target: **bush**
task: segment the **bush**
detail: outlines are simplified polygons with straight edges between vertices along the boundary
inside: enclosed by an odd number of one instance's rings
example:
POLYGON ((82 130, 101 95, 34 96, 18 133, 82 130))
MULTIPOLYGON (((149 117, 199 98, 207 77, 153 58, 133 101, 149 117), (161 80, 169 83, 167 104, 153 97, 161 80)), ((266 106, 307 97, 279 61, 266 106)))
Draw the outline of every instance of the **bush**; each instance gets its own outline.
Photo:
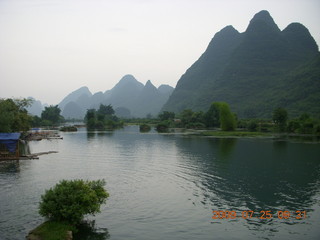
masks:
POLYGON ((140 132, 149 132, 151 129, 152 128, 148 125, 146 124, 142 124, 139 126, 140 132))
POLYGON ((204 129, 206 128, 205 124, 204 124, 200 122, 197 122, 193 123, 189 123, 184 126, 188 129, 204 129))
POLYGON ((250 120, 247 126, 247 128, 250 132, 254 132, 258 130, 258 120, 254 119, 253 119, 251 120, 250 120))
POLYGON ((63 126, 65 127, 61 127, 60 130, 60 131, 67 132, 76 132, 77 131, 77 127, 73 126, 63 126))
POLYGON ((56 221, 64 221, 68 222, 72 224, 76 224, 80 222, 83 218, 85 214, 93 214, 100 212, 100 205, 106 202, 106 200, 109 196, 109 195, 102 186, 106 185, 104 180, 91 181, 77 180, 62 180, 53 188, 46 190, 45 194, 41 196, 41 200, 39 210, 40 215, 56 221))
POLYGON ((230 109, 228 104, 223 102, 221 102, 219 103, 220 119, 221 129, 224 131, 234 131, 236 127, 236 120, 234 114, 231 113, 230 109))
POLYGON ((160 122, 160 123, 156 125, 156 130, 159 132, 167 132, 169 128, 170 124, 169 121, 164 121, 160 122))

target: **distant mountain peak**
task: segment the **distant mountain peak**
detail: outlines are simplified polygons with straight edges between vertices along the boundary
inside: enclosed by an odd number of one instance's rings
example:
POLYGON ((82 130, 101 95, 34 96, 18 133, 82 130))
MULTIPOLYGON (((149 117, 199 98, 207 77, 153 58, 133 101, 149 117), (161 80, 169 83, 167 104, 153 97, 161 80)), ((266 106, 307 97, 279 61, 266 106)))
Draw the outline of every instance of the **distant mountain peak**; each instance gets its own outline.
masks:
POLYGON ((169 85, 165 84, 163 84, 158 87, 159 92, 161 92, 163 94, 171 94, 173 92, 174 88, 169 85))
POLYGON ((135 77, 133 75, 129 74, 128 74, 124 76, 120 79, 119 83, 120 82, 136 82, 137 81, 135 77))
POLYGON ((133 75, 129 74, 128 74, 124 76, 120 79, 120 80, 114 87, 113 89, 122 88, 123 86, 136 85, 134 86, 139 85, 139 88, 142 88, 143 86, 143 84, 138 81, 133 75))
POLYGON ((146 87, 149 88, 157 88, 152 84, 151 80, 148 80, 145 85, 145 89, 146 87))
POLYGON ((78 89, 79 90, 86 90, 90 91, 88 87, 87 86, 83 86, 78 89))
POLYGON ((264 24, 268 26, 270 28, 274 30, 280 31, 280 30, 275 22, 268 11, 266 10, 262 10, 254 15, 254 16, 251 20, 249 25, 247 29, 247 31, 251 29, 251 28, 257 24, 264 24))
POLYGON ((231 25, 229 25, 220 30, 220 32, 239 32, 231 25))
POLYGON ((259 20, 261 20, 268 23, 272 24, 276 24, 275 23, 269 12, 267 10, 263 10, 255 14, 251 21, 251 22, 259 20))
POLYGON ((294 22, 288 25, 282 32, 284 36, 287 40, 292 46, 293 49, 303 52, 309 52, 312 54, 317 51, 318 51, 318 46, 314 39, 311 35, 309 31, 303 24, 294 22))
POLYGON ((287 107, 291 114, 298 114, 303 111, 303 106, 307 106, 310 113, 319 114, 320 110, 315 103, 320 97, 319 84, 319 69, 314 66, 309 66, 311 60, 319 54, 317 45, 307 29, 301 24, 291 24, 282 32, 278 27, 268 11, 263 10, 254 15, 245 32, 239 33, 231 26, 227 26, 215 34, 204 53, 200 57, 180 78, 175 89, 164 106, 162 110, 167 111, 173 111, 177 113, 187 109, 206 111, 214 101, 226 101, 240 117, 251 118, 259 117, 264 118, 270 117, 275 106, 287 107), (306 66, 298 69, 302 64, 306 66))
POLYGON ((83 86, 67 95, 59 104, 59 106, 62 110, 64 108, 67 103, 71 101, 75 101, 82 95, 86 95, 91 98, 92 94, 87 86, 83 86))

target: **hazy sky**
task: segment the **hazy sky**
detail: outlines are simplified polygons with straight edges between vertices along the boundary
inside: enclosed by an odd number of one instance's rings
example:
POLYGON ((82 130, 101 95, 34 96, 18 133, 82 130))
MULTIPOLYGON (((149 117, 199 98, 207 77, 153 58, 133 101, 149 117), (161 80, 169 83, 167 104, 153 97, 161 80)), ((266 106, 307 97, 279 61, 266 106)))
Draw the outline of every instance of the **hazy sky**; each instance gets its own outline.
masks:
POLYGON ((0 98, 32 96, 49 104, 57 104, 69 93, 83 86, 88 86, 91 92, 104 91, 110 89, 126 74, 133 74, 142 84, 150 79, 155 86, 162 84, 168 84, 174 87, 182 74, 196 61, 205 50, 214 34, 227 25, 233 25, 240 33, 245 30, 251 18, 261 10, 268 10, 281 30, 292 22, 299 22, 306 26, 319 45, 320 41, 320 0, 157 0, 0 0, 0 98))

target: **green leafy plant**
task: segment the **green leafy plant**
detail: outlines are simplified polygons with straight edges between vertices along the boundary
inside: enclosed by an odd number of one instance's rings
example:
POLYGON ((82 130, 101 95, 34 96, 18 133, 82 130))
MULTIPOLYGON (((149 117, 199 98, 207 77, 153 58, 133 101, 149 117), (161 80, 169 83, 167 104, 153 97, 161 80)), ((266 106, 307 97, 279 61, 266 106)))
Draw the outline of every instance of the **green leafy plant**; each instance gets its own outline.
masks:
POLYGON ((140 132, 149 132, 151 129, 152 128, 148 125, 146 124, 142 124, 139 126, 140 132))
POLYGON ((77 180, 62 180, 52 188, 48 190, 46 190, 45 194, 41 196, 41 200, 39 210, 40 215, 56 221, 64 221, 68 222, 72 224, 76 224, 80 222, 86 214, 92 214, 99 213, 101 204, 105 203, 109 195, 103 187, 105 184, 104 180, 91 181, 77 180))

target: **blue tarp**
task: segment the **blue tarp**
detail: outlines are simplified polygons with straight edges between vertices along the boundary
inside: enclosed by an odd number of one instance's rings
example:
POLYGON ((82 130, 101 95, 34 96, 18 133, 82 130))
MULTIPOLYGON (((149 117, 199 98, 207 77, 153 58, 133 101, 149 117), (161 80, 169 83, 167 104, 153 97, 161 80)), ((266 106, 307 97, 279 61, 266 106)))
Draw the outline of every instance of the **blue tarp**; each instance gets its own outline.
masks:
POLYGON ((0 143, 5 145, 9 152, 15 152, 16 150, 17 143, 20 137, 20 133, 0 133, 0 143))

